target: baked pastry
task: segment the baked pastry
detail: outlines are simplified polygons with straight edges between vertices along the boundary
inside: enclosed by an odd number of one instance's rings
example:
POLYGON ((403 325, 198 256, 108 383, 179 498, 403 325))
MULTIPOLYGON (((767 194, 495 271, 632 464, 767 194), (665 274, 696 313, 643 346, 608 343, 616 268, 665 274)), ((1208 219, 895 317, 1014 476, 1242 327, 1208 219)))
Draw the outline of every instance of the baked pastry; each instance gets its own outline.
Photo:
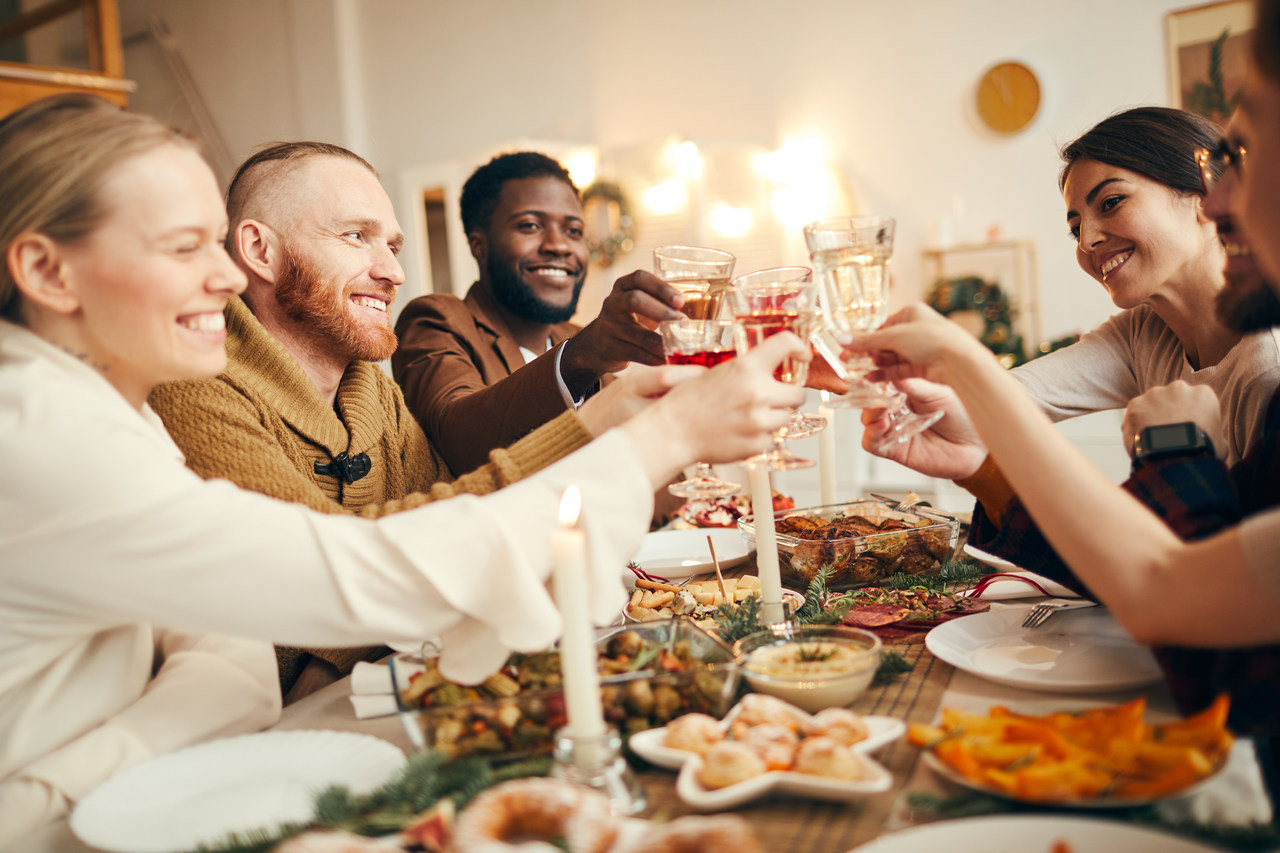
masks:
POLYGON ((708 715, 699 713, 689 713, 676 718, 666 724, 663 742, 664 746, 704 755, 712 746, 726 738, 721 723, 708 715))
POLYGON ((808 715, 800 709, 776 697, 760 693, 749 693, 742 698, 738 704, 732 726, 733 735, 738 738, 740 730, 763 724, 771 724, 780 725, 798 731, 802 722, 808 715))
POLYGON ((714 789, 726 787, 764 774, 767 770, 764 760, 749 745, 736 741, 726 740, 714 745, 703 758, 703 766, 697 771, 697 779, 705 788, 714 789))
POLYGON ((831 738, 820 736, 805 738, 796 750, 793 768, 796 772, 844 780, 854 780, 863 778, 866 769, 860 759, 846 747, 831 738))
POLYGON ((827 708, 815 714, 805 724, 803 730, 806 735, 828 737, 845 746, 850 746, 867 738, 868 728, 861 716, 845 708, 827 708))
POLYGON ((458 817, 450 849, 469 853, 515 849, 514 841, 563 841, 571 853, 605 853, 615 842, 618 832, 617 819, 611 814, 609 800, 600 793, 557 779, 534 777, 505 782, 483 791, 458 817))
POLYGON ((763 760, 768 770, 786 770, 790 768, 799 742, 799 737, 795 731, 785 726, 767 723, 744 730, 739 740, 752 748, 763 760))

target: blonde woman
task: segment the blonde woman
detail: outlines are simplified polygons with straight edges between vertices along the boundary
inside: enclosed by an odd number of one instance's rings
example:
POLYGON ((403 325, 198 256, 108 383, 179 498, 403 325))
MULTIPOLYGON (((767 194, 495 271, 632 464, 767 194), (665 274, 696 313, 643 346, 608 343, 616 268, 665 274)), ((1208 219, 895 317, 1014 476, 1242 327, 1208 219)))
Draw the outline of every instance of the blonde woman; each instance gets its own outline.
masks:
POLYGON ((222 248, 227 219, 212 175, 189 140, 150 118, 126 113, 92 97, 72 95, 38 101, 0 122, 0 247, 0 454, 6 469, 0 491, 0 811, 0 847, 56 819, 98 782, 143 759, 210 737, 259 729, 276 719, 280 703, 270 642, 334 646, 444 638, 442 665, 456 679, 475 682, 499 666, 510 650, 546 647, 559 635, 560 618, 545 588, 559 496, 571 484, 583 491, 583 525, 597 574, 592 607, 603 618, 623 600, 617 573, 647 530, 654 489, 698 457, 726 462, 762 450, 803 393, 771 379, 776 363, 806 350, 789 336, 715 371, 644 370, 582 413, 597 440, 526 480, 482 498, 465 496, 375 520, 323 515, 192 474, 144 401, 161 381, 214 376, 225 366, 223 307, 246 283, 222 248))

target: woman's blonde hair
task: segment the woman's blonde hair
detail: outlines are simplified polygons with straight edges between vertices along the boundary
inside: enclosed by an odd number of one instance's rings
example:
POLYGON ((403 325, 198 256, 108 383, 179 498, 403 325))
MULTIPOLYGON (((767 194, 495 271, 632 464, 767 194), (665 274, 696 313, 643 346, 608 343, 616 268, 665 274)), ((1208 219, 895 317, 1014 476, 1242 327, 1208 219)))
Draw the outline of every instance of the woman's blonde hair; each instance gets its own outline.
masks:
POLYGON ((76 243, 98 227, 109 208, 109 199, 102 198, 99 190, 110 171, 125 160, 170 142, 194 146, 193 139, 149 116, 128 112, 97 96, 74 93, 48 97, 21 108, 0 120, 0 217, 0 246, 5 253, 5 262, 0 265, 0 315, 20 321, 18 290, 7 261, 9 247, 18 236, 35 231, 61 243, 76 243))

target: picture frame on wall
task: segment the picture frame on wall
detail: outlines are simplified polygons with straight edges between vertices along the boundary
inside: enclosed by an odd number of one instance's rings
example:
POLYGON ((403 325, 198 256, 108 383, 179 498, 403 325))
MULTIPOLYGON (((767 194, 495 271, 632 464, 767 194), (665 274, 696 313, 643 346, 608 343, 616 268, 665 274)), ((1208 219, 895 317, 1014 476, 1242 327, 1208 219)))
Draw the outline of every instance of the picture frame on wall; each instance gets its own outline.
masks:
POLYGON ((1172 11, 1166 14, 1166 33, 1168 53, 1170 101, 1173 106, 1195 112, 1223 125, 1234 109, 1245 77, 1249 44, 1249 33, 1253 25, 1252 0, 1225 0, 1172 11))

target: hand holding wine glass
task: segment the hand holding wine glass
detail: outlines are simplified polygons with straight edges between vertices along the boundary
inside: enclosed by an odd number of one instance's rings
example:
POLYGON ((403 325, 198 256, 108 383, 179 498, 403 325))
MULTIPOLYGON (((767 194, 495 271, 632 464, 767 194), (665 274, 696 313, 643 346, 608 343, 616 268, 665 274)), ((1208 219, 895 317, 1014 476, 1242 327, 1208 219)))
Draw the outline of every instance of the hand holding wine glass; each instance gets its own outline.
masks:
MULTIPOLYGON (((829 332, 843 347, 856 335, 880 327, 888 313, 889 281, 888 269, 893 247, 895 222, 891 217, 855 216, 819 220, 804 226, 805 239, 822 289, 822 303, 829 332)), ((943 415, 941 411, 924 414, 913 412, 906 404, 906 395, 888 383, 871 383, 865 376, 876 365, 863 353, 854 353, 844 359, 850 385, 850 391, 833 403, 853 407, 888 407, 888 425, 880 435, 876 448, 882 450, 893 444, 905 441, 927 429, 943 415)))
MULTIPOLYGON (((667 363, 679 365, 690 364, 710 368, 735 357, 734 325, 732 321, 707 319, 687 319, 662 322, 659 327, 667 363)), ((741 485, 716 477, 710 464, 700 461, 695 463, 695 475, 667 487, 672 494, 689 499, 724 497, 741 491, 741 485)))
POLYGON ((727 287, 736 261, 732 254, 716 249, 674 245, 660 247, 653 250, 655 274, 676 289, 684 296, 683 313, 691 319, 714 319, 718 313, 723 292, 727 287))
MULTIPOLYGON (((729 304, 737 321, 737 350, 741 354, 761 345, 769 338, 783 331, 790 331, 806 341, 815 323, 817 293, 809 269, 801 267, 783 267, 751 274, 735 279, 728 291, 729 304)), ((788 450, 784 443, 788 436, 788 427, 784 426, 775 433, 772 449, 743 461, 747 468, 768 468, 783 470, 811 467, 815 462, 797 456, 788 450)), ((786 358, 774 373, 779 381, 801 386, 806 379, 809 358, 786 358)), ((792 409, 793 421, 798 412, 798 406, 792 409)))

